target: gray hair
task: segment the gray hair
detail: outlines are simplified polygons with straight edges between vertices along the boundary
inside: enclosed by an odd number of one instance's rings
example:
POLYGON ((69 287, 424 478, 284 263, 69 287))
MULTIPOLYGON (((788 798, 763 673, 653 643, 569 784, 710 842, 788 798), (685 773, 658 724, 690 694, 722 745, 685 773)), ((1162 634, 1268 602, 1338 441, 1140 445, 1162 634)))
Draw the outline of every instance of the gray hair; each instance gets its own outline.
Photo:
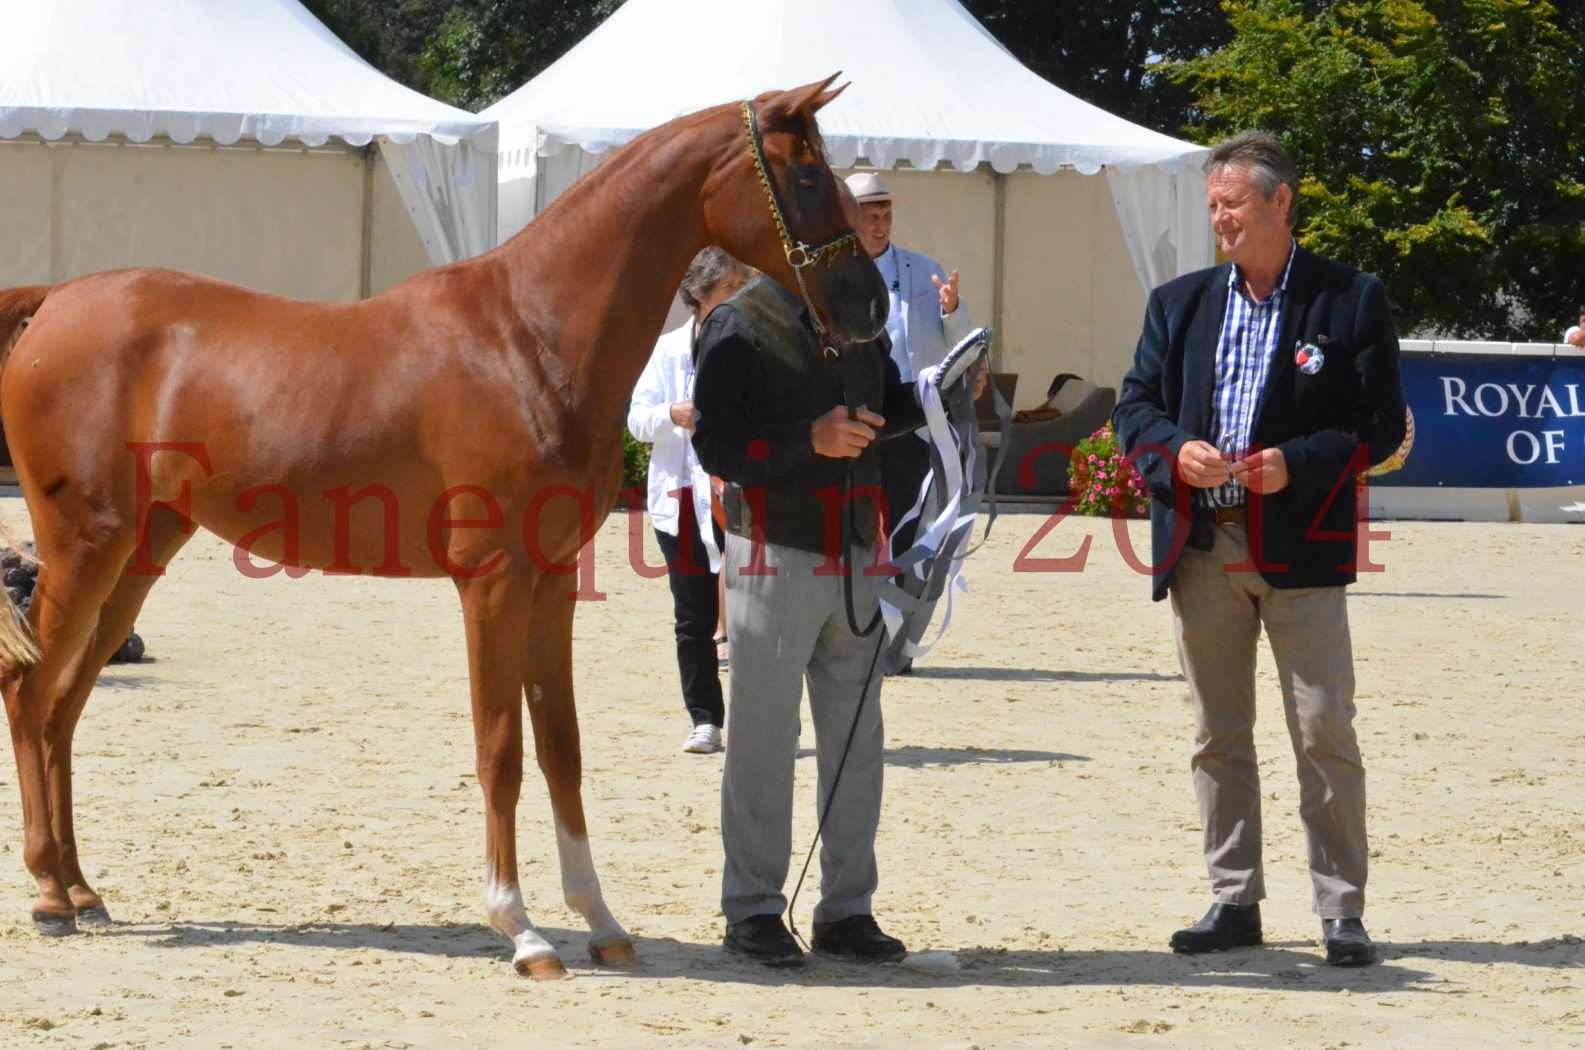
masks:
POLYGON ((726 279, 740 278, 747 280, 756 272, 719 247, 709 245, 698 253, 687 268, 678 293, 684 304, 690 311, 699 309, 701 299, 707 296, 726 279))
POLYGON ((1220 169, 1235 166, 1245 168, 1251 180, 1267 200, 1271 199, 1280 185, 1288 185, 1292 195, 1288 213, 1289 226, 1296 224, 1299 185, 1297 170, 1291 158, 1275 136, 1268 132, 1248 130, 1215 144, 1204 164, 1204 172, 1209 176, 1220 169))

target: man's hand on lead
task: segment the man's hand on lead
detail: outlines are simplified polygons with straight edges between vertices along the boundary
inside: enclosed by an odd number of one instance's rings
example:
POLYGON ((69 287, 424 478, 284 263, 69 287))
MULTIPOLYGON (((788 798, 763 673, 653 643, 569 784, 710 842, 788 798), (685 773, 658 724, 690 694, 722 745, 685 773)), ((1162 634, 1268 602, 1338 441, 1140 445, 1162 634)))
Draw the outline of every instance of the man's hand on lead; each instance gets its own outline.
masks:
POLYGON ((815 453, 831 458, 857 458, 875 438, 879 429, 884 426, 884 418, 865 408, 859 408, 856 419, 850 419, 846 407, 838 405, 811 423, 811 442, 815 453))
POLYGON ((1199 488, 1213 488, 1226 483, 1230 476, 1228 465, 1220 453, 1213 445, 1201 440, 1192 440, 1185 443, 1179 451, 1177 463, 1179 476, 1189 485, 1199 488))

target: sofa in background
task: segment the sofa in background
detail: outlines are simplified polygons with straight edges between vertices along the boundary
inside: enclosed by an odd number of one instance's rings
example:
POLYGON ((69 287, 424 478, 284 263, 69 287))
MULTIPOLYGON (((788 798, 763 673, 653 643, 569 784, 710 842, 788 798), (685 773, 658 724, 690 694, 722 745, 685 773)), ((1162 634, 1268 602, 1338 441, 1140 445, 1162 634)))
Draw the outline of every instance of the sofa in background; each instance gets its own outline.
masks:
MULTIPOLYGON (((1006 453, 1002 458, 994 489, 1001 495, 1063 497, 1068 493, 1068 465, 1072 447, 1108 422, 1116 402, 1116 388, 1099 386, 1069 372, 1053 378, 1046 401, 1036 408, 1017 413, 1009 429, 1006 453), (1020 464, 1029 462, 1021 478, 1020 464)), ((1000 436, 989 390, 976 404, 981 430, 981 440, 994 463, 1000 436)), ((1010 405, 1019 379, 1016 374, 993 373, 992 379, 1010 405)))

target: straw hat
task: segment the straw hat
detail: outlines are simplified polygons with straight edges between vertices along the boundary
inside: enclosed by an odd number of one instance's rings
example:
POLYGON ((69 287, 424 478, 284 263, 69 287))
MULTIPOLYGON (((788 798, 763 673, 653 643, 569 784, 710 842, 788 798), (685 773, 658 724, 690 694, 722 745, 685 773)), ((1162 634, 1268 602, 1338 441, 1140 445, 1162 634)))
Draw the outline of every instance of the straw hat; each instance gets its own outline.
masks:
POLYGON ((847 176, 845 183, 859 204, 889 202, 895 198, 877 172, 861 172, 847 176))

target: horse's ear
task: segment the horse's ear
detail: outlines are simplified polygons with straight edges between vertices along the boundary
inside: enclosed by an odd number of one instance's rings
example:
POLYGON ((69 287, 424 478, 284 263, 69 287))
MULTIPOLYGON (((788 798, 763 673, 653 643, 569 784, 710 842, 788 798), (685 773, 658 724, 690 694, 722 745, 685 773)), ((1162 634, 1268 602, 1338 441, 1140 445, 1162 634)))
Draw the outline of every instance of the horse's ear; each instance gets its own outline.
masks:
POLYGON ((771 93, 760 98, 762 119, 789 118, 802 114, 812 114, 841 94, 847 85, 828 91, 829 86, 841 75, 838 71, 822 81, 785 91, 771 93))
POLYGON ((843 84, 836 88, 821 92, 809 105, 809 112, 817 112, 838 97, 851 86, 851 82, 843 84))

